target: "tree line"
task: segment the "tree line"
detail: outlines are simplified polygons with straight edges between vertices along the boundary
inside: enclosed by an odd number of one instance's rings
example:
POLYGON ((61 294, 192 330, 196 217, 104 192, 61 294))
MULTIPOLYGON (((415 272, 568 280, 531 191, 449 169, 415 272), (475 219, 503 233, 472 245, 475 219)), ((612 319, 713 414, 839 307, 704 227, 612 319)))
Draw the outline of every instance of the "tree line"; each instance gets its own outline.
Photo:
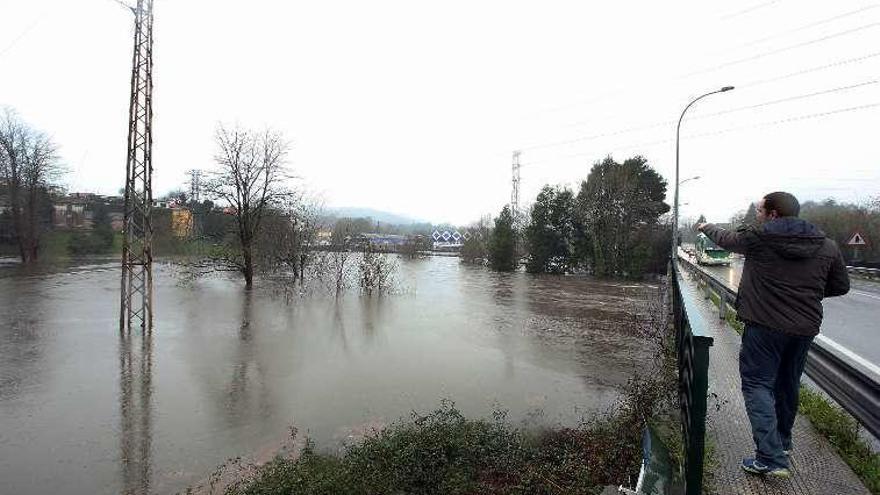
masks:
POLYGON ((503 207, 491 228, 485 218, 469 228, 472 234, 462 247, 462 260, 467 261, 484 261, 495 271, 513 271, 522 263, 530 273, 554 273, 587 272, 598 276, 637 278, 654 273, 665 273, 671 237, 669 225, 663 220, 670 207, 664 201, 667 183, 648 163, 646 158, 637 155, 619 163, 609 156, 593 165, 586 179, 582 181, 577 194, 565 187, 544 185, 528 211, 518 215, 507 206, 503 207))

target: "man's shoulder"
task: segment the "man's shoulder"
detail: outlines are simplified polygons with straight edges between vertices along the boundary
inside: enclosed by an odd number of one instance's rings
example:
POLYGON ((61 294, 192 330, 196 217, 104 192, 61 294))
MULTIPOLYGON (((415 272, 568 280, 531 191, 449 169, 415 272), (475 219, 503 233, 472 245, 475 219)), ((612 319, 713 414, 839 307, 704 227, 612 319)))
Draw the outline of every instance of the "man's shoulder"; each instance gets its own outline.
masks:
POLYGON ((823 241, 823 244, 820 251, 821 253, 832 257, 836 257, 839 255, 840 251, 838 244, 832 239, 826 236, 823 241))

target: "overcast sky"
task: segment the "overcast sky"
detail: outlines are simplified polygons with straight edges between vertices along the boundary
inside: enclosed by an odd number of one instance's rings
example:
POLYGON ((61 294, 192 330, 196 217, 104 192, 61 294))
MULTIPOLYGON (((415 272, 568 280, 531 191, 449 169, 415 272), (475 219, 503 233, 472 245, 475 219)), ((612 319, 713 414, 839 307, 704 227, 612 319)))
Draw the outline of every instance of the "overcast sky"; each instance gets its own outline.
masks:
MULTIPOLYGON (((692 109, 682 128, 681 177, 702 176, 682 186, 683 216, 703 214, 719 222, 770 190, 789 190, 804 199, 866 200, 880 194, 880 5, 861 1, 648 2, 382 1, 155 0, 154 109, 154 194, 184 186, 188 168, 213 168, 214 131, 218 122, 281 129, 292 143, 290 163, 303 186, 321 195, 328 205, 373 207, 428 220, 464 223, 497 211, 510 199, 511 151, 522 148, 522 201, 528 204, 544 183, 577 186, 594 162, 611 153, 618 160, 640 153, 673 185, 675 120, 692 97, 725 85, 738 86, 735 91, 708 97, 692 109)), ((24 119, 51 135, 60 146, 70 190, 114 193, 123 185, 131 56, 132 15, 112 0, 0 0, 0 104, 14 107, 24 119)))

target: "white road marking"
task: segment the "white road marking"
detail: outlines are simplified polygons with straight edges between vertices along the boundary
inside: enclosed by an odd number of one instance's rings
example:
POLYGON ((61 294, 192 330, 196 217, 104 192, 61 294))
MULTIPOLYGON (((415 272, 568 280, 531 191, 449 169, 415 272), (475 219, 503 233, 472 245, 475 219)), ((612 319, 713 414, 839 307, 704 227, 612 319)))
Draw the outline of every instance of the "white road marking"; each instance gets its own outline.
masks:
POLYGON ((864 368, 864 370, 874 375, 874 380, 880 380, 880 367, 868 361, 864 358, 830 338, 821 334, 816 336, 816 340, 819 341, 827 347, 825 348, 832 348, 850 360, 850 362, 854 362, 860 365, 864 368))

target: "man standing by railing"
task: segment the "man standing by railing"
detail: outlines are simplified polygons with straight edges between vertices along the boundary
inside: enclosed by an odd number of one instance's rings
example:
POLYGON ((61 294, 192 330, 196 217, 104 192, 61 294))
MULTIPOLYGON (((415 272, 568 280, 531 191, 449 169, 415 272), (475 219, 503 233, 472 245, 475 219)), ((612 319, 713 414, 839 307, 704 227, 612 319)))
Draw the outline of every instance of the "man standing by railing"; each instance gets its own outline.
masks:
POLYGON ((738 317, 745 325, 740 354, 740 371, 743 395, 756 446, 755 458, 743 458, 742 469, 751 473, 784 477, 790 476, 788 456, 792 448, 792 429, 798 407, 799 386, 810 344, 819 331, 823 314, 821 301, 824 297, 839 296, 849 292, 849 280, 845 264, 837 245, 815 226, 797 217, 801 206, 793 195, 783 192, 773 192, 760 199, 757 208, 757 225, 741 227, 735 231, 728 231, 710 224, 701 224, 696 227, 722 248, 746 255, 735 307, 738 317))

